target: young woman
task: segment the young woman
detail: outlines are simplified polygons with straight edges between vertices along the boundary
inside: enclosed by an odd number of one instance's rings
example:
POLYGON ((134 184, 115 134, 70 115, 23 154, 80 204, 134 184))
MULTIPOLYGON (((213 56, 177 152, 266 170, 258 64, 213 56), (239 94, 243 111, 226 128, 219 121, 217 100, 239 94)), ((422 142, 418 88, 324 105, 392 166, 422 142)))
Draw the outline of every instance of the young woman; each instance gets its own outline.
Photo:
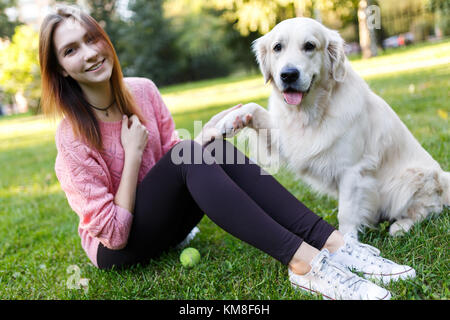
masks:
POLYGON ((155 85, 150 80, 141 78, 124 78, 114 49, 107 35, 93 18, 74 7, 61 7, 53 14, 48 15, 43 22, 40 33, 40 62, 42 77, 42 103, 45 114, 64 116, 56 132, 57 157, 55 171, 71 207, 80 216, 79 230, 82 246, 93 264, 101 269, 120 268, 148 261, 180 243, 198 223, 205 213, 212 221, 229 233, 263 251, 288 266, 289 279, 295 287, 335 299, 390 299, 389 291, 349 271, 355 269, 367 277, 388 281, 415 276, 413 268, 396 264, 381 257, 377 249, 359 242, 349 235, 344 236, 302 204, 270 175, 261 175, 261 169, 242 154, 231 144, 221 139, 214 127, 215 123, 236 106, 213 117, 195 140, 179 140, 175 134, 174 122, 155 85), (237 159, 244 159, 245 163, 239 165, 237 159), (188 161, 172 161, 178 157, 188 161), (199 154, 203 155, 200 160, 194 158, 199 154))

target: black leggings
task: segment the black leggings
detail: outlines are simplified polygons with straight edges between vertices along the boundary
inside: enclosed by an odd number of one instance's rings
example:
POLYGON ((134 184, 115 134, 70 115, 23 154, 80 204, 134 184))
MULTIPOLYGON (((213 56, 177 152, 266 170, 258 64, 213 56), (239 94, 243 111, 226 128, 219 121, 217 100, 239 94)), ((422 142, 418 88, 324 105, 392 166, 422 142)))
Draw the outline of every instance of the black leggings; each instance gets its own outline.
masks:
POLYGON ((139 263, 144 264, 182 241, 190 231, 202 218, 204 213, 215 223, 227 232, 270 255, 282 263, 287 265, 303 241, 320 250, 335 228, 308 209, 270 175, 262 174, 262 169, 246 157, 230 143, 223 140, 217 140, 203 147, 189 139, 177 144, 154 165, 137 188, 133 221, 126 247, 120 250, 111 250, 100 244, 97 255, 98 268, 125 267, 139 263), (184 161, 179 164, 179 156, 183 156, 184 161))

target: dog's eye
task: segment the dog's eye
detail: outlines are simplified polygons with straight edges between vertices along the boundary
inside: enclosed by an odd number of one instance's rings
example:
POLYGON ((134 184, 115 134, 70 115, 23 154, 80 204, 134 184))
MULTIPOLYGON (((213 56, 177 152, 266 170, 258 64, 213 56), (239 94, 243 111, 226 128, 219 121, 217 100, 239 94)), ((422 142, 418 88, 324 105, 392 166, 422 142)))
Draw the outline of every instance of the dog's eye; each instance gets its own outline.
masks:
POLYGON ((277 52, 281 51, 282 47, 280 43, 277 43, 273 48, 274 51, 277 52))
POLYGON ((315 49, 316 47, 314 43, 310 42, 306 42, 304 45, 304 50, 307 51, 311 51, 315 49))

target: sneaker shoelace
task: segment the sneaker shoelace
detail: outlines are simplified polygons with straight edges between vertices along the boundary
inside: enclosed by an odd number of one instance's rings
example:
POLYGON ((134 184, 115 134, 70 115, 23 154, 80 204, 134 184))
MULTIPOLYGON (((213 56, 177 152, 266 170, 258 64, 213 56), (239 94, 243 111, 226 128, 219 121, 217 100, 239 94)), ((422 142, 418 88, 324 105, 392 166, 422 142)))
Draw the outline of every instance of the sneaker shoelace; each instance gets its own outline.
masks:
POLYGON ((373 254, 373 255, 378 256, 380 255, 380 250, 370 245, 359 242, 355 235, 351 234, 349 235, 350 241, 350 243, 354 244, 359 247, 365 249, 373 254))
MULTIPOLYGON (((353 292, 357 292, 362 284, 365 280, 349 272, 342 270, 339 266, 328 259, 324 256, 318 263, 319 264, 317 272, 321 278, 325 278, 330 285, 332 282, 332 280, 337 280, 341 284, 343 288, 338 288, 343 290, 344 292, 348 291, 353 292)), ((333 286, 337 289, 337 286, 333 286)))
POLYGON ((346 243, 346 250, 349 255, 353 255, 354 254, 356 258, 361 259, 361 261, 372 264, 373 265, 377 264, 381 268, 383 264, 390 264, 391 266, 392 262, 388 260, 383 258, 379 255, 380 251, 374 247, 366 244, 361 243, 355 240, 350 243, 346 243))
POLYGON ((185 247, 195 238, 196 234, 200 232, 200 231, 198 227, 194 227, 186 237, 185 239, 180 242, 180 243, 176 245, 176 248, 181 249, 185 247))

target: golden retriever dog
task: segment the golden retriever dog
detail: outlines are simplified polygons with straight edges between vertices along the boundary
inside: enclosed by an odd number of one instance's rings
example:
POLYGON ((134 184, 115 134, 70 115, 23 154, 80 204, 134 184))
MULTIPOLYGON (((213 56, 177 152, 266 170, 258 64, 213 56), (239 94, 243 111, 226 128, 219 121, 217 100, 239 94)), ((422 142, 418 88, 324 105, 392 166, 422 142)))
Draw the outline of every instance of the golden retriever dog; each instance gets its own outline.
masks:
POLYGON ((390 235, 406 232, 415 224, 433 213, 440 213, 445 205, 450 205, 450 173, 442 170, 440 166, 418 142, 387 103, 370 89, 366 83, 352 68, 344 53, 344 42, 338 33, 309 18, 292 18, 279 23, 270 32, 256 40, 253 45, 256 58, 266 82, 270 81, 273 87, 267 110, 252 102, 231 112, 217 124, 215 128, 229 138, 241 130, 236 121, 258 132, 262 129, 269 129, 270 134, 266 146, 269 153, 278 152, 281 160, 301 179, 320 192, 337 198, 339 203, 338 212, 339 230, 344 233, 362 231, 364 226, 374 226, 381 220, 396 221, 390 225, 390 235))

